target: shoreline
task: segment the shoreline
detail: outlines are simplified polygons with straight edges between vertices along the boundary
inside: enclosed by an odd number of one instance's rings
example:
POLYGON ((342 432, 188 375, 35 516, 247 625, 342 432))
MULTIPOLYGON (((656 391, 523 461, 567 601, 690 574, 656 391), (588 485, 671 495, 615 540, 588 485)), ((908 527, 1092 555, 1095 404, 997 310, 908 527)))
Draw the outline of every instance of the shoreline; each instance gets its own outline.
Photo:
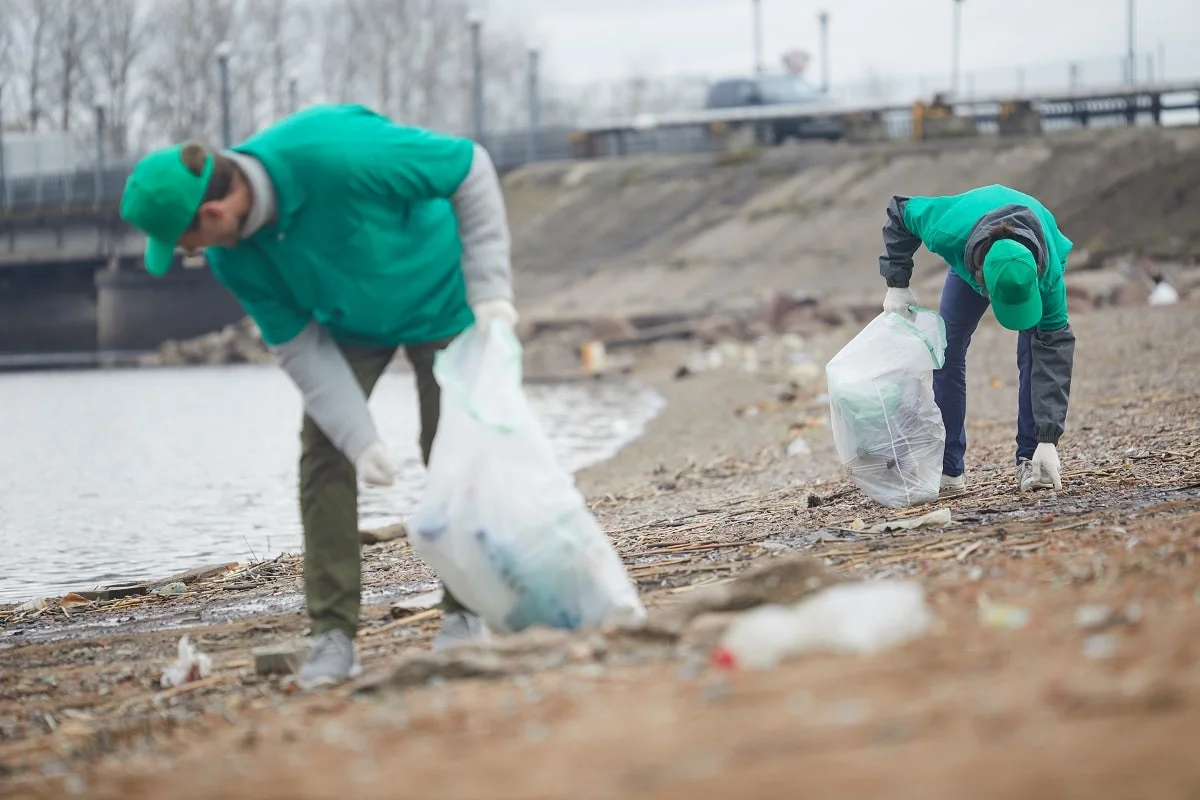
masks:
MULTIPOLYGON (((254 649, 304 644, 308 623, 302 607, 224 619, 205 614, 206 597, 278 604, 300 584, 299 563, 277 563, 217 583, 197 583, 194 596, 149 601, 187 621, 190 640, 214 659, 210 677, 167 690, 157 680, 175 657, 179 628, 126 629, 131 603, 93 618, 114 623, 103 636, 50 642, 6 640, 0 652, 0 783, 16 796, 55 797, 75 778, 96 798, 175 797, 336 797, 345 753, 374 754, 360 790, 373 796, 481 796, 500 783, 523 796, 568 796, 584 781, 599 794, 665 798, 696 789, 688 765, 704 754, 706 791, 780 793, 803 771, 812 787, 851 796, 877 796, 897 781, 941 783, 927 796, 958 796, 983 782, 1033 792, 1038 775, 1052 776, 1059 787, 1102 787, 1110 769, 1155 797, 1189 779, 1180 731, 1200 722, 1200 663, 1189 644, 1200 632, 1200 438, 1193 421, 1200 375, 1169 366, 1200 357, 1194 302, 1170 308, 1111 310, 1073 320, 1080 343, 1063 459, 1063 492, 1016 493, 1010 465, 1016 389, 1011 336, 986 323, 977 333, 970 366, 968 495, 932 506, 951 510, 948 526, 872 534, 875 523, 915 518, 930 508, 883 509, 835 474, 831 437, 814 410, 821 389, 733 363, 676 377, 697 348, 680 342, 657 343, 642 352, 635 374, 662 392, 668 405, 643 434, 613 458, 575 474, 577 484, 622 556, 652 616, 645 628, 560 635, 538 630, 506 638, 486 655, 437 656, 428 652, 439 612, 422 607, 432 578, 401 538, 366 548, 364 587, 406 587, 407 605, 388 593, 365 603, 358 641, 365 676, 332 692, 292 695, 283 676, 256 671, 254 649), (701 614, 679 630, 668 625, 680 612, 752 575, 806 558, 839 579, 902 578, 922 584, 937 623, 921 640, 877 656, 806 655, 765 672, 721 672, 708 664, 709 650, 738 611, 701 614), (1124 615, 1093 630, 1077 623, 1078 609, 1103 607, 1124 615), (632 790, 631 768, 662 777, 632 790), (808 441, 809 455, 787 454, 796 436, 808 441), (452 755, 467 746, 473 753, 470 770, 452 755), (1020 771, 996 759, 1019 752, 1020 771), (528 770, 528 763, 559 764, 562 769, 528 770)), ((854 330, 806 341, 806 353, 821 364, 854 330)), ((71 627, 56 610, 43 629, 71 627)))

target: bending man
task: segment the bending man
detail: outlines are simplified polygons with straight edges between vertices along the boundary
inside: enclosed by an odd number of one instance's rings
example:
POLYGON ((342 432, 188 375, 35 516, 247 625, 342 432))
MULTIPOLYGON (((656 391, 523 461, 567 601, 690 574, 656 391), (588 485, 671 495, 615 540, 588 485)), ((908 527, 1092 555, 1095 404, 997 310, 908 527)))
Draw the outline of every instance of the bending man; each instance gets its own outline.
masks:
MULTIPOLYGON (((299 493, 305 543, 305 590, 314 641, 299 681, 305 687, 341 682, 360 670, 353 643, 360 619, 361 578, 356 475, 372 485, 391 485, 396 471, 376 430, 366 398, 400 346, 415 371, 421 418, 420 449, 427 464, 438 422, 440 395, 432 370, 435 354, 476 320, 485 326, 494 315, 516 322, 512 300, 509 233, 498 177, 487 152, 469 140, 398 125, 359 105, 312 107, 270 126, 229 151, 214 153, 195 141, 152 152, 137 164, 124 190, 121 217, 147 235, 146 269, 158 277, 168 272, 177 246, 191 253, 204 249, 215 277, 236 296, 303 397, 299 493)), ((448 592, 435 648, 488 635, 483 623, 448 592)))
POLYGON ((989 305, 1001 326, 1018 333, 1017 351, 1019 378, 1016 444, 1016 478, 1021 491, 1043 488, 1062 489, 1057 444, 1064 431, 1073 365, 1075 338, 1068 321, 1064 271, 1072 242, 1061 233, 1052 214, 1037 199, 1002 185, 988 185, 956 195, 931 197, 893 197, 888 208, 879 267, 888 287, 883 305, 885 311, 904 313, 918 301, 909 287, 915 251, 922 245, 949 264, 939 307, 948 334, 944 367, 934 372, 934 393, 945 425, 947 438, 943 461, 942 494, 951 496, 965 492, 964 463, 966 448, 966 356, 974 331, 989 305))

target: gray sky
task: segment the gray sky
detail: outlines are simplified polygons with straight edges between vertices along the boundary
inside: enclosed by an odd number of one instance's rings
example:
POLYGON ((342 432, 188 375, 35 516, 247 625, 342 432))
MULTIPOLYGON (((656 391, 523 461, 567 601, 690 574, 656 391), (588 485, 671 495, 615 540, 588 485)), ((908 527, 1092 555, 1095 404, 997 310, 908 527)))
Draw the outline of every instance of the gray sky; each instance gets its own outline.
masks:
MULTIPOLYGON (((489 25, 512 24, 535 31, 536 42, 544 49, 545 75, 572 82, 596 78, 620 79, 634 72, 715 74, 749 71, 752 61, 751 0, 484 0, 489 25)), ((783 51, 797 47, 817 56, 817 12, 829 8, 832 82, 862 80, 871 71, 905 77, 926 75, 948 81, 951 59, 952 1, 943 0, 763 0, 765 62, 774 70, 783 51)), ((963 72, 1015 72, 1017 65, 1030 65, 1029 83, 1045 82, 1066 71, 1065 62, 1079 60, 1084 81, 1096 83, 1104 72, 1119 80, 1119 61, 1127 48, 1126 0, 964 0, 962 7, 963 72)), ((1167 78, 1200 77, 1200 0, 1136 0, 1136 36, 1141 73, 1145 55, 1165 48, 1167 78)))

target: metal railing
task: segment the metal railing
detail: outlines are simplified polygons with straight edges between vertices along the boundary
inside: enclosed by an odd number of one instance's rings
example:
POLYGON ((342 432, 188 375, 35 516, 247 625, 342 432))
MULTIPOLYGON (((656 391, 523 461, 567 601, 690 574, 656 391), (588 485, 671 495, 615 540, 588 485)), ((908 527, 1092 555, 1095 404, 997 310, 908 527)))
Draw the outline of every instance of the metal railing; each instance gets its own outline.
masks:
MULTIPOLYGON (((532 140, 528 131, 485 132, 483 143, 502 173, 534 161, 562 160, 580 156, 696 153, 714 150, 711 129, 714 123, 750 124, 786 118, 828 114, 844 116, 858 111, 873 115, 885 138, 908 138, 913 134, 912 95, 902 101, 845 103, 846 91, 826 104, 789 107, 765 106, 707 111, 700 108, 680 108, 674 104, 659 113, 650 111, 593 119, 590 124, 553 124, 540 126, 532 140), (580 152, 580 138, 612 135, 618 144, 580 152)), ((957 96, 946 98, 959 114, 974 117, 983 132, 994 128, 997 104, 1026 98, 1045 109, 1046 129, 1071 125, 1088 115, 1105 114, 1118 125, 1129 107, 1123 97, 1138 96, 1137 116, 1141 121, 1154 117, 1155 93, 1184 93, 1178 108, 1200 109, 1200 81, 1130 87, 1120 82, 1120 60, 1109 59, 1106 69, 1077 65, 1071 70, 1062 64, 1012 70, 1007 88, 1003 82, 970 82, 957 96), (1038 91, 1017 89, 1037 75, 1058 75, 1037 80, 1038 91), (985 92, 982 87, 997 83, 999 87, 985 92), (1027 77, 1012 78, 1018 72, 1027 77)), ((135 156, 98 169, 93 165, 66 172, 50 172, 0 178, 0 218, 60 214, 65 210, 115 212, 135 156)))

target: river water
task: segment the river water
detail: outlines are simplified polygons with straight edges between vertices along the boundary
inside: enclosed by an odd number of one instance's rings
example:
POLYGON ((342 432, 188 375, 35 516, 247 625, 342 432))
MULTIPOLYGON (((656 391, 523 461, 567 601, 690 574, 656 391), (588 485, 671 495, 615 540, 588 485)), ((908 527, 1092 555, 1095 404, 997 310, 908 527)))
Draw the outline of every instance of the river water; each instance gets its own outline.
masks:
MULTIPOLYGON (((302 407, 298 392, 278 367, 266 366, 0 374, 0 603, 49 596, 130 580, 154 580, 195 566, 303 551, 297 500, 297 465, 302 407)), ((659 394, 628 383, 529 385, 525 389, 564 467, 574 471, 604 459, 637 436, 662 405, 659 394)), ((360 486, 360 527, 371 528, 397 522, 416 507, 422 482, 415 389, 411 372, 387 372, 369 400, 380 434, 401 472, 396 485, 384 488, 360 486)))

